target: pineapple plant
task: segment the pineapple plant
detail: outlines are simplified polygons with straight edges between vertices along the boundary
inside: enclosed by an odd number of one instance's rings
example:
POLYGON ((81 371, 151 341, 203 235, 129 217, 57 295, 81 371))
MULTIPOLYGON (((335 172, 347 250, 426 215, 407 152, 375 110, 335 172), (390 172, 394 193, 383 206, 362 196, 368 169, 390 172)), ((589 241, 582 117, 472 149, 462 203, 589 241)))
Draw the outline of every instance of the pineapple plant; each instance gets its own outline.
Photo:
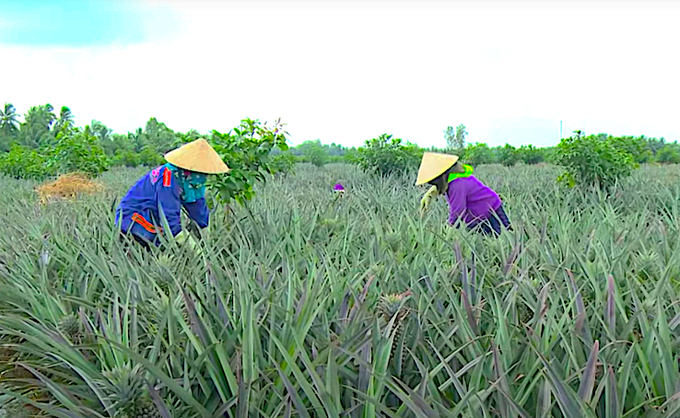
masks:
POLYGON ((82 344, 84 337, 83 326, 82 322, 77 314, 73 313, 62 317, 57 326, 58 330, 67 337, 70 342, 76 345, 82 344))
POLYGON ((393 351, 397 342, 401 337, 404 327, 404 320, 408 314, 409 310, 404 304, 408 298, 413 294, 410 290, 399 294, 393 294, 381 295, 378 304, 378 311, 385 322, 388 323, 394 318, 394 324, 389 337, 393 336, 393 351))
POLYGON ((122 366, 118 366, 109 371, 103 373, 106 380, 103 384, 104 388, 110 393, 109 398, 112 402, 112 406, 115 418, 161 418, 160 412, 151 399, 145 387, 145 381, 141 367, 138 364, 132 367, 128 364, 122 366))

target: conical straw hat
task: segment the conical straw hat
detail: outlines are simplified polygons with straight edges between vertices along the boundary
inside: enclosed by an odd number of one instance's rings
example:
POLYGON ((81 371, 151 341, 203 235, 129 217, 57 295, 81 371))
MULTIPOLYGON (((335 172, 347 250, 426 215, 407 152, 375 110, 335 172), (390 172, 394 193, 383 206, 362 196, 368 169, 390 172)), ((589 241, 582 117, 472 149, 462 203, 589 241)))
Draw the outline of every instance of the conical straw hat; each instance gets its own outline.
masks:
POLYGON ((459 160, 458 156, 446 154, 429 152, 424 152, 416 181, 416 185, 421 185, 433 180, 441 175, 455 164, 459 160))
POLYGON ((166 161, 180 168, 191 171, 207 174, 217 174, 229 172, 230 168, 224 163, 219 155, 210 145, 206 140, 201 138, 186 144, 164 155, 166 161))

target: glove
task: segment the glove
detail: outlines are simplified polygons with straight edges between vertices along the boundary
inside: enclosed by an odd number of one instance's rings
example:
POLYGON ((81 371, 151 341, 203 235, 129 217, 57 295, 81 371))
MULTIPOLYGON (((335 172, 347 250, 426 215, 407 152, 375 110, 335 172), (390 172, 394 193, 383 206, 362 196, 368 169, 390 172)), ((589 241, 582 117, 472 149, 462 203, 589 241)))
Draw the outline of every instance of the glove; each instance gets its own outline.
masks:
POLYGON ((201 247, 197 245, 196 241, 191 233, 184 230, 181 230, 175 237, 176 242, 180 245, 186 245, 190 248, 197 254, 202 253, 201 247))
POLYGON ((438 193, 437 188, 436 186, 432 186, 425 194, 422 198, 421 200, 420 207, 421 214, 428 210, 431 201, 438 193))

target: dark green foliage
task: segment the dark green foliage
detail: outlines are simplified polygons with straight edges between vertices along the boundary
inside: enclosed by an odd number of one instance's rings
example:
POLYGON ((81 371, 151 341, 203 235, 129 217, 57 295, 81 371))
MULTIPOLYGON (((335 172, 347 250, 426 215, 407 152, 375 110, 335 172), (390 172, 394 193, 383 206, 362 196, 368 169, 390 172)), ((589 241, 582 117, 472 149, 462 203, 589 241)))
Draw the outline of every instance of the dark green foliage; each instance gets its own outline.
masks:
POLYGON ((295 165, 297 161, 297 157, 289 151, 281 152, 276 154, 272 154, 271 159, 271 167, 275 173, 291 174, 294 172, 295 165))
POLYGON ((667 144, 657 152, 656 157, 658 162, 662 163, 671 164, 680 164, 680 144, 676 142, 671 143, 667 144))
POLYGON ((299 145, 296 149, 302 155, 301 162, 308 162, 318 167, 322 166, 328 162, 329 156, 328 147, 324 147, 321 143, 321 141, 317 139, 316 141, 306 141, 299 145))
POLYGON ((566 172, 559 177, 559 181, 572 186, 576 185, 595 186, 604 189, 608 189, 615 184, 617 180, 629 176, 637 165, 633 156, 626 147, 621 146, 622 142, 617 138, 591 135, 587 137, 577 130, 572 137, 563 139, 560 143, 555 158, 556 163, 565 168, 566 172))
POLYGON ((519 155, 518 150, 511 145, 507 144, 503 148, 499 147, 498 158, 498 162, 503 165, 507 167, 513 166, 517 163, 519 155))
POLYGON ((523 161, 526 164, 537 164, 543 162, 545 157, 545 150, 543 149, 537 148, 532 145, 523 145, 517 150, 519 160, 523 161))
POLYGON ((287 132, 283 131, 283 126, 278 119, 271 127, 261 123, 257 120, 243 119, 239 126, 228 133, 221 133, 215 130, 212 135, 212 145, 231 170, 228 175, 218 176, 210 180, 208 185, 217 191, 219 200, 228 205, 233 199, 242 204, 254 196, 254 186, 257 181, 265 180, 265 175, 275 173, 276 166, 272 164, 272 157, 271 152, 275 147, 285 152, 288 148, 286 138, 287 132))
POLYGON ((34 149, 16 144, 12 146, 10 152, 0 156, 0 172, 16 178, 43 180, 55 175, 77 171, 95 177, 108 169, 108 161, 103 150, 98 144, 96 139, 91 133, 90 129, 86 126, 85 130, 73 129, 67 135, 60 131, 55 147, 46 147, 39 149, 34 149))
POLYGON ((649 162, 654 154, 652 152, 649 148, 644 136, 640 137, 625 136, 621 137, 616 137, 608 136, 607 139, 610 143, 618 149, 624 150, 632 155, 635 162, 639 164, 649 162))
POLYGON ((409 169, 417 168, 422 157, 423 150, 416 145, 408 142, 405 145, 400 138, 395 138, 391 135, 386 134, 382 134, 377 138, 365 141, 365 146, 359 148, 357 158, 359 166, 365 171, 374 173, 380 175, 389 175, 403 172, 409 169))
POLYGON ((0 155, 0 173, 19 179, 23 179, 42 180, 50 176, 55 174, 54 167, 48 166, 48 158, 43 154, 34 149, 16 144, 12 144, 9 152, 0 155))
POLYGON ((57 173, 82 172, 94 177, 107 170, 108 170, 108 161, 102 148, 88 125, 83 129, 74 129, 68 134, 59 134, 56 147, 48 154, 48 167, 57 173))
POLYGON ((463 160, 475 166, 485 164, 491 164, 496 162, 493 150, 485 143, 478 143, 474 144, 469 144, 465 150, 463 160))

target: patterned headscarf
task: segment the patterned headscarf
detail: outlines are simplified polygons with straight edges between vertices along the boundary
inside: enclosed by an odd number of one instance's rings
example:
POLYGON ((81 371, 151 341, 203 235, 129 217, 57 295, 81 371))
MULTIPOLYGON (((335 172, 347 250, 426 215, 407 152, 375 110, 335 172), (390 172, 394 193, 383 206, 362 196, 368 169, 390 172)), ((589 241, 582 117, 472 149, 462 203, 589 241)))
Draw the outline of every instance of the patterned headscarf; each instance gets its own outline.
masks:
POLYGON ((181 187, 180 198, 183 202, 190 203, 196 202, 196 201, 205 196, 205 189, 206 175, 201 173, 194 172, 181 169, 167 162, 166 167, 171 170, 178 180, 181 187))

